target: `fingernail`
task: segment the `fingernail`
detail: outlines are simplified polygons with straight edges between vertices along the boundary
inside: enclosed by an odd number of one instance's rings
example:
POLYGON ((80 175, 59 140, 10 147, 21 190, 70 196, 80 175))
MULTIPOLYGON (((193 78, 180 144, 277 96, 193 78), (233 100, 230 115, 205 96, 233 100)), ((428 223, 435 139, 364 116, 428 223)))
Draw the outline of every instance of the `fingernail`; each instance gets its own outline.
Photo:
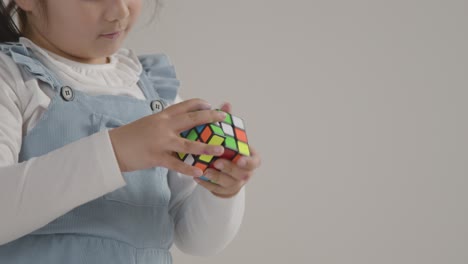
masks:
POLYGON ((216 168, 220 170, 224 169, 223 168, 223 164, 221 162, 217 162, 216 164, 215 162, 215 166, 214 164, 215 168, 216 168))
POLYGON ((222 111, 219 111, 218 115, 221 116, 219 117, 225 119, 226 117, 226 113, 222 111))
POLYGON ((224 147, 220 146, 218 148, 217 146, 214 150, 215 154, 219 154, 219 155, 224 153, 224 147))
POLYGON ((202 110, 209 110, 213 107, 209 104, 203 104, 202 106, 202 110))
POLYGON ((194 173, 196 177, 200 177, 203 176, 203 171, 197 168, 195 171, 195 173, 194 173))
POLYGON ((241 158, 239 159, 237 164, 241 167, 242 167, 246 166, 247 162, 248 161, 244 158, 241 158))

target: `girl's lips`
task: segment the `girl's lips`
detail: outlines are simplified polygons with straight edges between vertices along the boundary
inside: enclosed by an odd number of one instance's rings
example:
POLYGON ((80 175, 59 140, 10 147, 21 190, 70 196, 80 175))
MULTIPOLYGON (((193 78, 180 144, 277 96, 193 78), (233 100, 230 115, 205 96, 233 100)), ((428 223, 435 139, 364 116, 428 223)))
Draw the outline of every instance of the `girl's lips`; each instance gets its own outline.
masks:
POLYGON ((100 36, 111 39, 118 37, 121 33, 120 31, 118 32, 111 33, 109 34, 104 34, 100 36))

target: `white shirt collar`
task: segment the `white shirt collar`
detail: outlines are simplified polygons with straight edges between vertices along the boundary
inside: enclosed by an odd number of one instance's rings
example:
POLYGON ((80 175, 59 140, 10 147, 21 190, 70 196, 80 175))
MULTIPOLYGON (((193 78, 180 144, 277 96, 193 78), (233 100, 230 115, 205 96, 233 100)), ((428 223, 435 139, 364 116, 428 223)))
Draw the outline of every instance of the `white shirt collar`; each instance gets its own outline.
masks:
POLYGON ((119 49, 117 52, 110 56, 110 62, 106 64, 89 64, 77 62, 63 57, 40 47, 26 37, 20 37, 19 42, 32 49, 37 58, 50 69, 54 71, 63 82, 70 85, 78 85, 80 89, 89 90, 124 89, 131 89, 138 81, 142 70, 142 66, 137 56, 133 50, 124 48, 119 49))

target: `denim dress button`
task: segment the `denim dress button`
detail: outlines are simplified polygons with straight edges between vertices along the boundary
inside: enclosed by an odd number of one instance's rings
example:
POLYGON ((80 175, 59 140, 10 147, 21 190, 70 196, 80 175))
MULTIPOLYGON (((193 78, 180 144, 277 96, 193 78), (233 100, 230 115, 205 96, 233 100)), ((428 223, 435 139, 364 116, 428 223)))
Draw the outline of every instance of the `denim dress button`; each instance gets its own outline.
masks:
POLYGON ((151 103, 151 108, 155 113, 156 111, 156 113, 161 111, 164 110, 164 103, 160 100, 153 100, 151 103))
POLYGON ((74 96, 74 93, 71 87, 67 86, 63 86, 61 89, 61 95, 64 100, 69 101, 73 100, 74 96))

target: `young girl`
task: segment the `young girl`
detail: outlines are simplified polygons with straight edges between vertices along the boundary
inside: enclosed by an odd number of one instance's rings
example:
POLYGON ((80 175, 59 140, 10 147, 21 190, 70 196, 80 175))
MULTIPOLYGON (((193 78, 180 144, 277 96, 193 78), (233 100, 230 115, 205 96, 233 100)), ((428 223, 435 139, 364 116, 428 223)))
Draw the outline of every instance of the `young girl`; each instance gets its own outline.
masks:
MULTIPOLYGON (((202 173, 199 169, 185 164, 176 157, 175 152, 198 154, 222 155, 223 148, 183 139, 178 135, 183 131, 201 124, 224 120, 224 116, 200 99, 181 101, 177 94, 179 84, 173 67, 166 56, 161 54, 136 56, 132 50, 119 48, 141 12, 141 0, 14 0, 4 4, 2 0, 0 7, 0 178, 0 263, 11 264, 89 264, 172 263, 170 249, 173 242, 185 253, 197 255, 213 254, 225 248, 238 231, 244 212, 244 186, 261 162, 254 149, 251 157, 244 157, 235 164, 225 159, 216 160, 216 170, 210 169, 205 175, 219 184, 198 180, 202 173), (16 9, 18 14, 19 31, 12 18, 16 9)), ((222 105, 222 111, 231 112, 230 104, 222 105)))

